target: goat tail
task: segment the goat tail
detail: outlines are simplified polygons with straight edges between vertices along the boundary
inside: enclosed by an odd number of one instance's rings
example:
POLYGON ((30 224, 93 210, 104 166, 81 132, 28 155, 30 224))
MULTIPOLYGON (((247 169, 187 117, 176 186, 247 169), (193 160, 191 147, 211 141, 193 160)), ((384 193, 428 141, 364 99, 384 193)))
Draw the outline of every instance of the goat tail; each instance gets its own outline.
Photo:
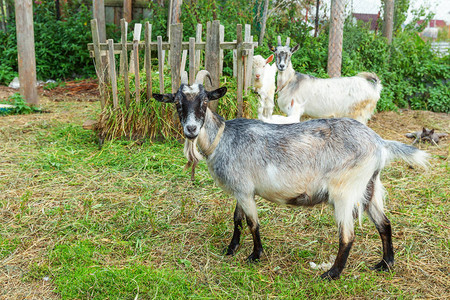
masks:
POLYGON ((401 142, 386 140, 385 145, 389 153, 387 158, 388 160, 392 159, 399 158, 403 160, 409 164, 419 166, 425 169, 427 169, 429 165, 429 161, 430 155, 426 152, 418 149, 412 146, 401 143, 401 142))
POLYGON ((380 94, 382 89, 382 86, 381 81, 378 76, 374 73, 368 72, 361 72, 356 75, 357 76, 365 79, 369 82, 374 85, 374 87, 377 91, 378 94, 380 94))

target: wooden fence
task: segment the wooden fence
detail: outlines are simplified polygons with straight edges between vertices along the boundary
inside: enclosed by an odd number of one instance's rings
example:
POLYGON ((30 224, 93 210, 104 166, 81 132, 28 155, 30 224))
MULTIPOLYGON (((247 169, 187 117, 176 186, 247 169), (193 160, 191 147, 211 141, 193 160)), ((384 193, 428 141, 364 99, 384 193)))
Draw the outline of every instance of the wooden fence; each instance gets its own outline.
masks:
MULTIPOLYGON (((112 104, 114 108, 118 108, 117 80, 120 75, 124 78, 125 98, 125 103, 128 108, 130 101, 140 101, 139 71, 143 65, 147 80, 145 87, 147 100, 152 97, 152 51, 157 51, 155 57, 158 61, 159 93, 176 92, 180 86, 181 78, 181 72, 185 70, 187 59, 189 60, 188 72, 189 84, 193 83, 196 74, 201 68, 204 61, 204 68, 211 73, 212 84, 205 83, 206 89, 214 89, 219 87, 219 81, 223 68, 223 51, 231 50, 235 53, 234 74, 237 79, 237 104, 238 110, 237 117, 241 117, 243 112, 243 97, 251 83, 253 50, 257 43, 253 42, 253 38, 250 34, 251 25, 244 25, 245 32, 242 36, 242 25, 238 24, 236 30, 236 40, 231 42, 224 41, 224 28, 218 20, 206 23, 206 41, 202 41, 202 24, 197 25, 196 37, 190 37, 188 42, 183 42, 183 24, 171 24, 169 42, 163 42, 161 36, 157 37, 156 41, 151 40, 152 25, 147 22, 144 25, 144 40, 140 41, 142 24, 135 24, 133 42, 126 40, 128 27, 125 19, 121 19, 121 42, 117 43, 110 39, 105 43, 100 43, 96 18, 91 23, 93 43, 88 44, 88 48, 95 59, 95 64, 99 81, 99 85, 102 109, 108 102, 107 85, 110 85, 112 93, 112 104), (170 67, 171 83, 171 91, 164 91, 164 66, 166 58, 170 67), (129 77, 130 72, 135 74, 135 89, 134 93, 135 99, 131 100, 129 77), (119 75, 117 73, 115 55, 120 55, 119 75), (139 51, 144 51, 144 63, 139 62, 139 51)), ((212 106, 213 111, 217 108, 217 102, 211 102, 212 106)))

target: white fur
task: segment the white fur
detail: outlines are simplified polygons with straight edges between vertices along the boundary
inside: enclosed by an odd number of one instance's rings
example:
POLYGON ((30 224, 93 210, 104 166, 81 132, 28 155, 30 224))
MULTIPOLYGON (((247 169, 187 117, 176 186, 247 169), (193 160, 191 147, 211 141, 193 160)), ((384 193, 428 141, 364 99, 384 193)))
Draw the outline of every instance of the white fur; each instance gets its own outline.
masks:
POLYGON ((254 84, 254 90, 258 93, 259 97, 258 118, 262 120, 263 117, 267 119, 272 115, 274 106, 275 84, 275 79, 277 68, 275 64, 270 65, 261 55, 257 55, 253 57, 254 84))
POLYGON ((288 107, 292 98, 300 107, 300 117, 304 114, 313 117, 320 118, 343 117, 349 117, 358 120, 365 125, 372 115, 380 96, 382 85, 378 82, 374 84, 368 81, 365 77, 369 75, 368 73, 361 73, 356 76, 324 79, 310 77, 307 75, 303 75, 299 83, 296 82, 299 74, 294 71, 291 61, 285 71, 279 71, 277 82, 277 88, 281 89, 278 93, 278 105, 283 112, 288 113, 288 107))

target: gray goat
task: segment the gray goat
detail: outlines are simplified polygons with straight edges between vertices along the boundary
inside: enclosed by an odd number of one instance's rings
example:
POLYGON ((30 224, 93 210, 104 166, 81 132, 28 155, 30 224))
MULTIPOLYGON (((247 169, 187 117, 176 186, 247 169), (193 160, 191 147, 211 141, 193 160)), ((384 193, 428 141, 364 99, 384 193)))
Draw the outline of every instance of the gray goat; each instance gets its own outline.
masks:
POLYGON ((333 280, 339 277, 344 267, 354 240, 354 219, 365 211, 374 223, 381 237, 383 249, 383 258, 374 268, 378 270, 387 270, 393 266, 394 257, 390 222, 383 211, 383 199, 384 191, 380 178, 380 172, 389 160, 396 158, 400 158, 411 164, 426 167, 428 154, 411 146, 395 141, 384 140, 368 127, 352 119, 317 119, 301 123, 287 124, 271 124, 251 119, 235 119, 226 121, 208 108, 208 102, 219 99, 225 95, 227 89, 222 87, 212 91, 206 91, 203 85, 198 83, 192 85, 182 84, 175 94, 153 94, 154 98, 160 102, 175 103, 186 140, 185 153, 188 160, 194 163, 205 157, 211 175, 217 184, 225 191, 235 196, 237 201, 234 217, 234 232, 230 243, 226 250, 226 255, 234 255, 239 247, 243 219, 245 218, 253 238, 254 245, 252 254, 248 258, 249 262, 259 260, 263 250, 260 236, 255 194, 273 202, 293 206, 312 206, 325 201, 334 206, 336 219, 339 231, 339 250, 332 268, 320 276, 333 280))

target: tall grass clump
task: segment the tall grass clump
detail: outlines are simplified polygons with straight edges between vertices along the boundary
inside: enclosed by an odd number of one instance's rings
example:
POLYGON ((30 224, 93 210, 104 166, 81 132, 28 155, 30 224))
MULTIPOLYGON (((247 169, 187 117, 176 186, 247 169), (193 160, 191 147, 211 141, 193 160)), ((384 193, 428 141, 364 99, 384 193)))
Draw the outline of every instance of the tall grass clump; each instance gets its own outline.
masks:
MULTIPOLYGON (((129 75, 130 94, 130 103, 128 107, 125 102, 125 90, 123 77, 118 80, 118 96, 119 104, 117 108, 113 107, 113 97, 111 87, 107 87, 107 102, 99 117, 96 129, 101 139, 112 139, 116 138, 133 139, 144 139, 148 138, 153 140, 172 139, 182 139, 183 136, 174 105, 161 103, 152 98, 147 100, 146 89, 146 76, 145 72, 140 72, 140 102, 136 101, 135 77, 134 73, 129 75)), ((221 86, 226 86, 228 90, 227 94, 219 100, 217 113, 227 119, 232 119, 236 117, 238 109, 237 108, 236 94, 237 86, 236 79, 231 77, 221 77, 221 86)), ((256 118, 257 97, 249 91, 244 98, 244 107, 243 116, 249 118, 256 118)), ((157 73, 152 79, 154 89, 152 93, 159 93, 159 86, 157 73)), ((165 92, 170 91, 171 87, 170 77, 165 77, 165 92)))

